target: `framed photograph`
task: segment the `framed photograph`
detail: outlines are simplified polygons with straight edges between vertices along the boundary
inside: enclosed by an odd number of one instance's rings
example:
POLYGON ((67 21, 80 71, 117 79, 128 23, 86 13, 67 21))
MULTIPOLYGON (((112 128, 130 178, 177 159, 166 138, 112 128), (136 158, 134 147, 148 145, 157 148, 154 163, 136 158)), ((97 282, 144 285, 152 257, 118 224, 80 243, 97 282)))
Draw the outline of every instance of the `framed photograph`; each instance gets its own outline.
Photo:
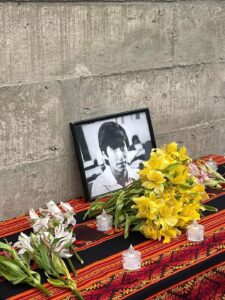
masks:
POLYGON ((156 148, 156 144, 152 127, 149 110, 147 108, 110 115, 105 116, 73 123, 70 123, 76 153, 79 165, 84 192, 84 196, 88 201, 111 192, 122 188, 128 185, 133 181, 139 179, 138 171, 141 167, 143 161, 148 160, 152 148, 156 148))

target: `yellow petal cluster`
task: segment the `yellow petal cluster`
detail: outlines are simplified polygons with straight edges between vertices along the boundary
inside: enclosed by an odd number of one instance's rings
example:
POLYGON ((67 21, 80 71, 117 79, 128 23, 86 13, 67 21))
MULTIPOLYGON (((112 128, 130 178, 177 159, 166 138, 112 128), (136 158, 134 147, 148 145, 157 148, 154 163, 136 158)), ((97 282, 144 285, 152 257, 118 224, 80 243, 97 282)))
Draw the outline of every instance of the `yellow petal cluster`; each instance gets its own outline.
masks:
POLYGON ((173 238, 180 234, 182 229, 189 225, 192 220, 200 220, 200 211, 205 209, 201 204, 201 200, 208 198, 203 185, 199 184, 195 177, 190 174, 188 165, 191 161, 190 157, 186 154, 186 147, 180 147, 174 142, 164 146, 162 149, 153 149, 149 160, 144 163, 144 168, 139 171, 141 183, 145 190, 144 196, 132 199, 135 204, 131 207, 137 210, 137 218, 141 219, 141 225, 139 229, 146 237, 159 240, 163 239, 163 243, 168 243, 173 238))

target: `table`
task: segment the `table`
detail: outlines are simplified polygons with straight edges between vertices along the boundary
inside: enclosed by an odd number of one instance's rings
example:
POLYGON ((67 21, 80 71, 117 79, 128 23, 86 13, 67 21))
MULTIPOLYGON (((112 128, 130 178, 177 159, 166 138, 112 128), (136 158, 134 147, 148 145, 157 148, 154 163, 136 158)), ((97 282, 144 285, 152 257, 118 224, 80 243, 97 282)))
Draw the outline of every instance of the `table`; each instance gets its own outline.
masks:
MULTIPOLYGON (((76 218, 78 223, 75 230, 77 238, 76 245, 80 255, 85 261, 84 265, 80 265, 75 259, 74 263, 78 274, 76 280, 79 289, 86 300, 129 299, 135 300, 150 299, 162 300, 175 299, 197 299, 202 300, 225 299, 225 189, 221 190, 208 190, 210 197, 206 203, 219 208, 217 213, 207 213, 200 223, 204 225, 206 230, 204 242, 198 243, 188 242, 185 233, 168 244, 147 239, 138 232, 131 232, 128 239, 124 240, 122 231, 112 231, 105 233, 97 232, 95 228, 95 220, 83 220, 83 216, 89 205, 82 199, 74 199, 69 201, 76 211, 76 218), (128 248, 131 243, 142 255, 142 267, 139 271, 128 272, 123 270, 121 258, 122 252, 128 248)), ((0 299, 20 300, 31 299, 48 299, 37 290, 26 285, 20 285, 14 286, 0 277, 0 299)), ((31 232, 30 222, 27 216, 20 216, 0 223, 0 239, 6 238, 14 243, 21 231, 27 233, 31 232)), ((53 293, 50 299, 69 299, 70 291, 56 288, 45 282, 45 286, 53 293)), ((214 154, 213 158, 219 165, 219 171, 225 174, 225 158, 214 154)), ((45 277, 41 271, 42 281, 46 282, 45 277)), ((71 299, 76 299, 72 295, 71 299)))

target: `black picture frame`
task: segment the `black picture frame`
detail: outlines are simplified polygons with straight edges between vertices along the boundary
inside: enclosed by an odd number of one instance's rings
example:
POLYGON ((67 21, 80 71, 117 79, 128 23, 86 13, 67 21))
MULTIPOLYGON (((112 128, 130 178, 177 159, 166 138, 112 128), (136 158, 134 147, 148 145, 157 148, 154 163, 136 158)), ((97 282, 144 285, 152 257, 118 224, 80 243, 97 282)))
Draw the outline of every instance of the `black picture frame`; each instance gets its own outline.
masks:
POLYGON ((70 123, 70 126, 81 176, 85 199, 88 201, 93 200, 97 197, 103 196, 112 191, 118 190, 133 180, 137 180, 136 171, 140 168, 143 161, 148 160, 152 148, 156 148, 156 143, 149 110, 148 108, 143 108, 130 111, 107 115, 95 118, 84 120, 78 122, 70 123), (109 129, 111 134, 106 134, 109 129), (126 178, 120 175, 126 174, 126 178), (121 145, 117 147, 117 142, 121 145), (106 146, 108 142, 111 146, 106 146), (99 140, 101 145, 101 150, 99 144, 99 140), (122 143, 122 138, 124 139, 122 143))

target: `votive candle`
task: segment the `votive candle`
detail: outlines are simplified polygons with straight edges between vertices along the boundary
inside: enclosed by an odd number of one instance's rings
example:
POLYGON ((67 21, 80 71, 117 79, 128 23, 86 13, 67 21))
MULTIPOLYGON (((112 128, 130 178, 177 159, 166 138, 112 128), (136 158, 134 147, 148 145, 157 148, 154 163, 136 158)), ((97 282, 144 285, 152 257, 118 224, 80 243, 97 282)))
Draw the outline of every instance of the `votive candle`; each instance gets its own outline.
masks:
POLYGON ((104 208, 102 214, 96 217, 97 229, 99 231, 107 231, 112 229, 112 221, 113 217, 105 212, 104 208))
POLYGON ((195 220, 194 220, 192 224, 188 226, 187 227, 187 237, 189 241, 198 242, 203 241, 204 239, 204 226, 200 224, 195 220))
POLYGON ((123 268, 126 270, 133 271, 131 270, 136 270, 141 268, 141 253, 138 251, 134 249, 132 245, 130 245, 129 249, 122 254, 123 258, 123 268))

